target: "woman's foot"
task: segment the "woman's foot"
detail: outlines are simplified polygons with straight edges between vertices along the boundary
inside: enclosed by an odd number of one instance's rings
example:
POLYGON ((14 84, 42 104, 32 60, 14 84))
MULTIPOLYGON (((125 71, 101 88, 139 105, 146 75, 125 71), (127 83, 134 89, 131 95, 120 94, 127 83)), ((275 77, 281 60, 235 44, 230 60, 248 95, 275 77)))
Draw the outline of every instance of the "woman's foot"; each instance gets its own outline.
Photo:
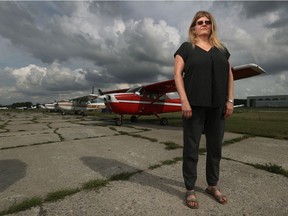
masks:
POLYGON ((226 204, 227 202, 228 201, 226 196, 224 194, 223 196, 219 189, 215 186, 211 187, 213 186, 208 186, 205 191, 207 191, 205 192, 213 196, 217 202, 218 201, 221 204, 226 204))
POLYGON ((186 198, 186 205, 190 208, 194 209, 198 209, 199 207, 199 205, 195 195, 195 191, 193 190, 187 190, 185 200, 186 198))

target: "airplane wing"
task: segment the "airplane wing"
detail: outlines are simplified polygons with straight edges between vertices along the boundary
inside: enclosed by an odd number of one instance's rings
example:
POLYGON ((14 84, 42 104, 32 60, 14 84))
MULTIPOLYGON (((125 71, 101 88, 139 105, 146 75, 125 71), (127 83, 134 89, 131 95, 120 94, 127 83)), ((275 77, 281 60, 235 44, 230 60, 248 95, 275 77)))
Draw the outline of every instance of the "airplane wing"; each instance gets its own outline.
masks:
POLYGON ((262 74, 266 74, 266 72, 259 66, 255 64, 251 63, 252 64, 247 64, 233 67, 232 70, 234 78, 234 80, 237 80, 247 78, 258 75, 262 74))
POLYGON ((169 80, 161 82, 150 84, 142 87, 147 91, 149 91, 154 92, 159 94, 163 94, 177 91, 174 80, 172 79, 173 80, 169 80))
POLYGON ((99 96, 95 94, 88 94, 90 95, 86 95, 84 96, 71 99, 71 100, 76 101, 88 101, 98 98, 99 96))
MULTIPOLYGON (((266 72, 261 67, 256 64, 250 63, 252 64, 247 64, 233 67, 232 70, 234 78, 234 80, 237 80, 251 77, 262 74, 266 74, 266 72)), ((166 80, 168 81, 159 82, 144 86, 142 87, 145 88, 147 90, 159 93, 161 94, 166 93, 173 92, 177 91, 174 80, 166 80)))
POLYGON ((124 93, 128 91, 130 89, 128 88, 124 89, 119 89, 115 90, 107 91, 102 92, 100 89, 98 90, 100 95, 103 94, 109 94, 120 93, 124 93))
MULTIPOLYGON (((232 70, 234 78, 234 80, 237 80, 251 77, 262 74, 266 74, 266 73, 261 67, 256 64, 250 63, 252 64, 247 64, 233 67, 232 70)), ((176 87, 175 82, 172 78, 171 80, 164 81, 146 85, 145 85, 141 87, 147 91, 154 92, 159 94, 160 95, 164 95, 164 94, 177 91, 176 87)), ((114 90, 103 92, 100 89, 100 95, 103 94, 124 93, 128 91, 130 89, 117 89, 119 90, 114 90)))

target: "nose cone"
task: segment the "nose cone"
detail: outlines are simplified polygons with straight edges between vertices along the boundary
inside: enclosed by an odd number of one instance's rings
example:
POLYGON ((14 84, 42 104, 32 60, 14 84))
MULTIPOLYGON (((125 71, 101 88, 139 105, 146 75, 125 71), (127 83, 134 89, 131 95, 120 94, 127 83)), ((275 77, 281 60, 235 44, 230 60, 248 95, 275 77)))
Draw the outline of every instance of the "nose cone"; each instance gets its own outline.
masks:
POLYGON ((107 102, 111 102, 111 97, 108 93, 108 95, 103 95, 99 96, 99 99, 101 99, 106 103, 107 102))
POLYGON ((98 96, 98 98, 103 100, 106 99, 106 95, 102 95, 98 96))

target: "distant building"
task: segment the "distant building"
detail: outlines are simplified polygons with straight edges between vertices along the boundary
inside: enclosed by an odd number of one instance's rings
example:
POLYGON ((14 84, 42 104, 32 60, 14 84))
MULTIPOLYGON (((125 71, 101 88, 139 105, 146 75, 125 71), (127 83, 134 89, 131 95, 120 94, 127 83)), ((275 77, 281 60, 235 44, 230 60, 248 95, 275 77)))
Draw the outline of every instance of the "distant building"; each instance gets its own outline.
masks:
POLYGON ((288 95, 273 95, 269 96, 251 96, 247 97, 247 107, 288 107, 288 95))

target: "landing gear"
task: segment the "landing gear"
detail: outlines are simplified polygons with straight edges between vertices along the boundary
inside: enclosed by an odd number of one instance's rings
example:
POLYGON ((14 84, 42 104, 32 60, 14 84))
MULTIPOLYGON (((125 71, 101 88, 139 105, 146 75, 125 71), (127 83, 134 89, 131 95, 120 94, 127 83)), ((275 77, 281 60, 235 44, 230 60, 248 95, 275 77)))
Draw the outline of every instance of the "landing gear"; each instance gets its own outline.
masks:
POLYGON ((115 121, 115 125, 117 126, 121 126, 123 122, 122 121, 120 118, 117 118, 115 121))
POLYGON ((163 118, 159 118, 161 117, 157 114, 154 115, 160 120, 160 125, 165 126, 168 124, 168 119, 164 117, 163 118))
MULTIPOLYGON (((117 126, 121 126, 123 123, 123 115, 120 115, 120 117, 115 118, 115 125, 117 126)), ((138 120, 136 116, 131 116, 130 119, 131 122, 134 123, 138 121, 136 120, 138 120)))
POLYGON ((133 123, 137 122, 137 120, 138 120, 136 116, 131 116, 130 121, 133 123))
POLYGON ((168 119, 164 117, 165 118, 161 118, 160 120, 160 124, 164 126, 166 126, 168 123, 168 119))
POLYGON ((123 122, 123 115, 120 115, 120 117, 115 119, 115 125, 117 126, 121 126, 123 122))
MULTIPOLYGON (((157 114, 154 115, 159 119, 160 123, 160 125, 164 126, 168 125, 168 119, 166 117, 160 118, 161 117, 157 114)), ((115 118, 115 125, 117 126, 121 126, 123 123, 123 115, 119 115, 121 116, 115 118)), ((137 116, 134 115, 130 117, 130 121, 133 123, 137 122, 138 120, 137 116)))

